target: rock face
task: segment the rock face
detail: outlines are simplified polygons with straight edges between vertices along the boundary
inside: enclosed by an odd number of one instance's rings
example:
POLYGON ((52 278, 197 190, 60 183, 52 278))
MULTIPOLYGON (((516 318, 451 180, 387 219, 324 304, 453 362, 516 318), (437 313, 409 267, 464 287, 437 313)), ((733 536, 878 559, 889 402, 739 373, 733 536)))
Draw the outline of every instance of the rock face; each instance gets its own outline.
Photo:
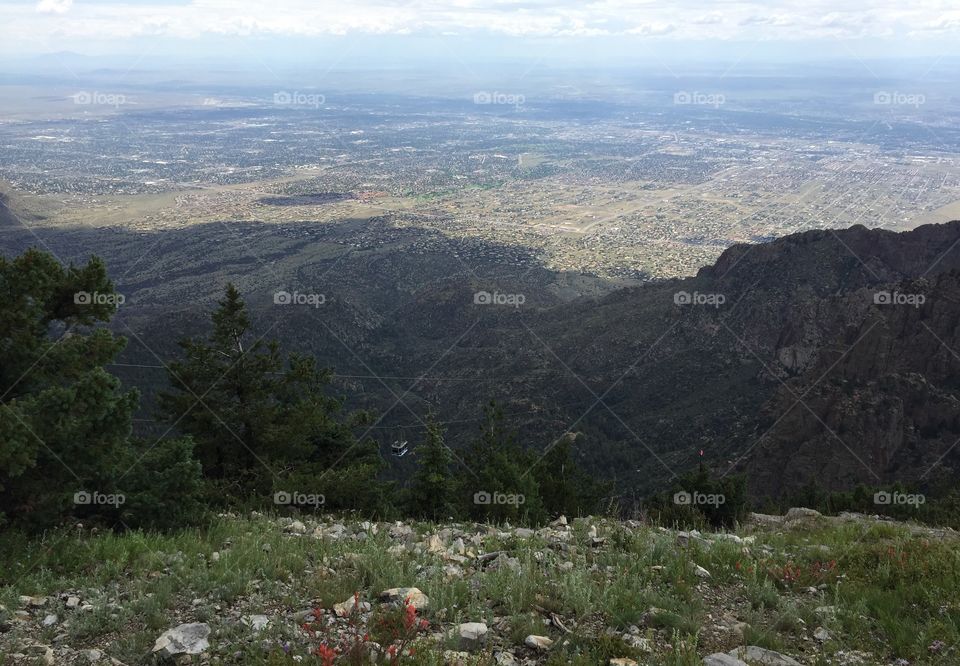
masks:
POLYGON ((210 627, 205 623, 189 623, 180 625, 163 633, 156 641, 153 649, 154 653, 162 657, 172 658, 181 655, 193 655, 200 654, 210 647, 207 639, 210 633, 210 627))

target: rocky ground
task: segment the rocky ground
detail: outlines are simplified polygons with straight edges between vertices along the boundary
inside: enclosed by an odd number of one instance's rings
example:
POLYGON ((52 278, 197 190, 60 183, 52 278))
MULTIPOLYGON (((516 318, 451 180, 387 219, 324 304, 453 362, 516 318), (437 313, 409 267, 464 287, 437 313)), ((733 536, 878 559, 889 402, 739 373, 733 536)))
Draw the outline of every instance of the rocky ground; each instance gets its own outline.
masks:
POLYGON ((714 666, 771 665, 960 663, 960 562, 956 533, 852 514, 830 517, 795 508, 785 516, 755 515, 735 534, 670 530, 638 522, 593 518, 556 521, 541 529, 475 524, 375 523, 328 517, 222 516, 202 529, 168 535, 99 533, 79 527, 35 540, 9 536, 0 550, 0 664, 298 663, 471 664, 702 664, 714 666))

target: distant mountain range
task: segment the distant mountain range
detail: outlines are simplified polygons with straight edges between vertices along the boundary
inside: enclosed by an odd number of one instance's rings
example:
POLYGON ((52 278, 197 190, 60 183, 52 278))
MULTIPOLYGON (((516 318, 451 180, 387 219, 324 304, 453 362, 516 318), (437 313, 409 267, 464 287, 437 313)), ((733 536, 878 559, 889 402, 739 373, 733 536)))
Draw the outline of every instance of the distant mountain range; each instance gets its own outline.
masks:
MULTIPOLYGON (((960 468, 960 315, 960 221, 897 233, 863 227, 798 233, 765 244, 733 246, 693 277, 622 288, 588 276, 552 272, 516 248, 475 241, 453 241, 430 231, 401 225, 386 217, 332 224, 269 225, 252 222, 197 225, 157 234, 34 225, 34 233, 65 260, 103 255, 126 301, 113 326, 131 340, 123 363, 156 366, 177 353, 176 338, 206 331, 206 314, 228 279, 240 285, 261 331, 292 348, 310 350, 337 373, 335 384, 353 407, 369 407, 386 415, 371 432, 387 448, 397 436, 418 441, 427 409, 435 408, 453 446, 462 446, 478 429, 481 404, 495 397, 526 444, 542 450, 568 430, 577 434, 578 456, 598 473, 614 478, 623 495, 645 495, 703 460, 718 472, 748 472, 752 492, 776 496, 815 480, 829 488, 955 480, 960 468), (325 294, 323 306, 275 304, 278 291, 325 294)), ((151 417, 149 394, 165 380, 162 368, 117 368, 120 377, 147 390, 144 418, 151 417)), ((5 255, 38 243, 37 238, 5 220, 0 245, 5 255)), ((399 475, 411 461, 394 460, 399 475)))

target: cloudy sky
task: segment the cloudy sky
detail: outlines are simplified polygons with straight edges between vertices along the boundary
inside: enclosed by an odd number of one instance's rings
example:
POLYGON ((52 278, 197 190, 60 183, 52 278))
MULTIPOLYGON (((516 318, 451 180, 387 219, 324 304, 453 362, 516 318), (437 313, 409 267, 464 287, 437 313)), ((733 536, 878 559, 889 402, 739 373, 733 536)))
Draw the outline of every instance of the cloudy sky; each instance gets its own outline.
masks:
POLYGON ((585 51, 611 43, 637 43, 678 46, 687 43, 758 43, 766 49, 809 54, 811 44, 823 44, 830 53, 842 48, 868 57, 887 53, 924 55, 957 54, 960 34, 960 2, 953 0, 598 0, 315 0, 0 0, 0 49, 4 53, 32 54, 68 50, 87 54, 134 53, 146 42, 162 50, 200 52, 208 45, 230 40, 255 46, 283 39, 317 41, 356 38, 366 43, 379 38, 394 45, 409 40, 438 39, 490 40, 489 44, 536 44, 538 40, 566 40, 585 51))

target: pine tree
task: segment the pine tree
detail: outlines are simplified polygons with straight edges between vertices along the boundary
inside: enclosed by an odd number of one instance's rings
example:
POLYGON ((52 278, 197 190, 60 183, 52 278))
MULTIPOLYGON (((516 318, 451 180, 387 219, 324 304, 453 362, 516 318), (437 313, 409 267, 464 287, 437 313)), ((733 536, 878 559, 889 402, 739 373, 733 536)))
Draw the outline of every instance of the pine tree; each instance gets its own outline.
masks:
POLYGON ((533 455, 519 445, 514 434, 506 429, 501 408, 493 401, 484 407, 484 421, 480 435, 470 448, 465 464, 459 472, 459 486, 466 513, 476 520, 499 522, 504 521, 539 523, 545 517, 536 478, 533 471, 536 461, 533 455))
POLYGON ((318 369, 315 358, 291 353, 284 359, 276 341, 262 341, 253 336, 250 317, 237 288, 230 284, 212 317, 213 329, 207 340, 190 339, 180 342, 186 359, 168 365, 174 390, 160 395, 160 406, 167 418, 195 440, 204 475, 213 482, 221 501, 272 498, 279 490, 289 495, 323 496, 329 509, 374 509, 382 506, 384 487, 375 480, 383 465, 377 445, 370 440, 356 441, 352 429, 370 419, 367 414, 355 413, 341 421, 342 400, 328 395, 329 371, 318 369))
POLYGON ((441 520, 456 516, 458 511, 456 482, 451 470, 453 455, 444 442, 444 432, 432 413, 427 416, 426 429, 426 440, 414 450, 418 467, 411 480, 407 492, 407 510, 411 515, 436 520, 441 520))
MULTIPOLYGON (((120 302, 102 261, 94 257, 83 267, 64 267, 48 253, 32 249, 11 261, 0 257, 0 504, 9 519, 34 528, 47 527, 72 514, 90 517, 106 514, 112 522, 119 519, 121 502, 101 505, 92 498, 123 495, 134 501, 144 486, 126 473, 137 466, 140 457, 129 442, 133 413, 138 403, 138 392, 122 390, 119 380, 104 369, 125 346, 125 341, 98 325, 108 322, 120 302)), ((189 443, 180 442, 179 457, 189 459, 189 443)), ((169 442, 157 442, 154 456, 166 450, 169 442)), ((182 481, 189 484, 189 469, 185 469, 182 481)))
POLYGON ((612 484, 599 481, 587 474, 577 464, 573 456, 573 448, 577 436, 567 433, 557 441, 536 464, 535 472, 545 511, 551 517, 561 515, 574 516, 589 515, 602 510, 601 502, 612 490, 612 484))

